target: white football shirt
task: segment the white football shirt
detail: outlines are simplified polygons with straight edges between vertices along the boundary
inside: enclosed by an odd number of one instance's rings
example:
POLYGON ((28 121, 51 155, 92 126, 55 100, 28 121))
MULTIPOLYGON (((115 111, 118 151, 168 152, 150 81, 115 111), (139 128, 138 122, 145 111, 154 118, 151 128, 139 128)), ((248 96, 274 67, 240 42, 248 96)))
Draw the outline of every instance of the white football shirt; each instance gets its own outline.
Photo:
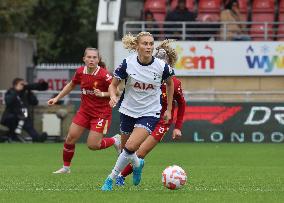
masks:
POLYGON ((120 105, 119 112, 134 118, 145 116, 153 116, 158 118, 160 117, 161 103, 161 86, 163 81, 174 75, 174 72, 170 66, 163 61, 157 58, 152 57, 152 61, 148 64, 143 64, 139 62, 137 54, 133 54, 126 58, 119 67, 114 70, 114 76, 120 80, 125 79, 125 88, 122 95, 120 99, 120 105))

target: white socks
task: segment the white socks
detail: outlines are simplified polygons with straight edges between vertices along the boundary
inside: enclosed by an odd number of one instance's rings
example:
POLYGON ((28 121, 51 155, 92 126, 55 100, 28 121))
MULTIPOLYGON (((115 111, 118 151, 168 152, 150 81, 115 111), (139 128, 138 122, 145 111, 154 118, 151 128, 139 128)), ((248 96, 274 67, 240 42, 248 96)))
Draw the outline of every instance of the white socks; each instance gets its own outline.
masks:
POLYGON ((128 154, 127 154, 124 149, 121 154, 119 156, 113 169, 111 175, 110 173, 109 177, 114 180, 124 168, 129 162, 128 158, 128 154))
POLYGON ((136 153, 134 153, 130 155, 130 162, 134 168, 139 167, 140 163, 139 159, 136 153))
POLYGON ((139 160, 139 159, 136 154, 137 153, 129 154, 124 150, 123 150, 121 154, 119 156, 113 169, 111 175, 110 173, 109 177, 114 180, 119 174, 127 165, 130 162, 133 166, 134 167, 138 167, 140 163, 139 160))

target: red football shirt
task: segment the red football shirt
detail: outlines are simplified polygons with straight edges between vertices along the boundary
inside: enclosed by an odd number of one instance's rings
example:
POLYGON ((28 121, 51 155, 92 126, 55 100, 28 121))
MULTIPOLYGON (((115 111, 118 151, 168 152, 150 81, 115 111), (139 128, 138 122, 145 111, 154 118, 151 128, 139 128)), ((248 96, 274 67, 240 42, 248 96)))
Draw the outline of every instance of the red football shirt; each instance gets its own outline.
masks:
POLYGON ((102 92, 108 92, 108 88, 112 80, 112 77, 107 70, 103 68, 98 66, 98 67, 92 74, 88 74, 86 66, 82 66, 77 69, 72 81, 75 85, 80 85, 81 91, 81 102, 79 110, 83 111, 91 116, 107 119, 111 116, 112 110, 109 104, 109 97, 97 97, 94 93, 94 89, 98 89, 102 92))
MULTIPOLYGON (((183 123, 183 118, 185 110, 186 103, 184 97, 182 90, 181 83, 174 75, 172 78, 173 79, 174 87, 173 102, 172 106, 172 110, 171 114, 172 118, 169 122, 170 125, 173 121, 175 105, 175 102, 177 102, 178 106, 177 117, 175 125, 175 129, 176 128, 181 130, 183 123)), ((163 119, 164 112, 166 111, 167 107, 167 101, 166 88, 166 84, 165 82, 162 86, 162 102, 161 119, 163 119)))

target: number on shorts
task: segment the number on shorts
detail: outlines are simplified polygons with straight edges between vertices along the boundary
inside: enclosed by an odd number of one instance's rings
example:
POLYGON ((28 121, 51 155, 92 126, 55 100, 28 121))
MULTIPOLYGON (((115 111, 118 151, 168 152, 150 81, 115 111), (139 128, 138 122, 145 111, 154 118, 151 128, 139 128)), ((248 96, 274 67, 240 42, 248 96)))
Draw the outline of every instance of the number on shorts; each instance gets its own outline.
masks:
POLYGON ((165 129, 166 128, 160 127, 159 129, 159 133, 164 133, 165 129))
POLYGON ((97 126, 102 126, 103 124, 104 119, 99 119, 98 124, 97 122, 97 126))

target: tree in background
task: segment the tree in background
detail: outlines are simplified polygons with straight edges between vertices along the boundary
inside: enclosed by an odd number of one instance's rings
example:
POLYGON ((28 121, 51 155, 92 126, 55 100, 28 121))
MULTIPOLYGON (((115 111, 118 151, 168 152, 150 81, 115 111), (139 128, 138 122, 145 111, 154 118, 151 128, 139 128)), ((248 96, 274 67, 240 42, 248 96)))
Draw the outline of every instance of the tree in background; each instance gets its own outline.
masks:
POLYGON ((26 26, 25 24, 29 15, 31 15, 32 9, 36 4, 37 0, 1 0, 0 3, 0 33, 9 33, 22 32, 26 32, 26 26))
POLYGON ((0 0, 0 23, 5 25, 2 30, 0 27, 0 32, 4 33, 25 32, 36 38, 38 50, 37 57, 37 62, 41 63, 42 62, 72 62, 76 63, 81 62, 83 49, 88 46, 93 46, 94 48, 97 44, 96 23, 98 5, 98 1, 94 0, 70 0, 66 1, 50 0, 26 0, 22 2, 21 0, 0 0), (11 12, 4 9, 10 7, 11 12))

